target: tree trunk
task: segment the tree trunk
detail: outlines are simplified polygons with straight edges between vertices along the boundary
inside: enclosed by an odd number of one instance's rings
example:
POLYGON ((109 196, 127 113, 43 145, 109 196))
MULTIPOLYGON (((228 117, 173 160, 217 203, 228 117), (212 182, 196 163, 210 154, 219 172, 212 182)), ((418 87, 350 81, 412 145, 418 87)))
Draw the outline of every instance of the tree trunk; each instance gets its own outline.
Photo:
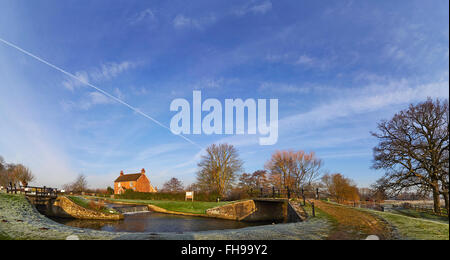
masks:
POLYGON ((448 216, 450 216, 449 211, 449 196, 448 192, 444 192, 443 195, 444 198, 446 211, 448 216))
POLYGON ((440 214, 440 194, 438 185, 434 185, 432 188, 433 190, 433 194, 434 208, 434 212, 438 214, 440 214))

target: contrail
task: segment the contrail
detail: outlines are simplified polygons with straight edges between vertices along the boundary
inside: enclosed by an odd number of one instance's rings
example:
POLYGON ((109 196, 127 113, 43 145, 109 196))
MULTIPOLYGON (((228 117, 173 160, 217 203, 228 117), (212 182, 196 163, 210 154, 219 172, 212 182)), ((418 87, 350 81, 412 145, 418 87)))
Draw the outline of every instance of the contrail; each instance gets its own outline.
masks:
MULTIPOLYGON (((81 79, 70 73, 31 53, 1 38, 0 37, 0 41, 9 46, 35 59, 43 63, 64 74, 92 88, 108 97, 125 106, 137 113, 152 121, 158 125, 168 130, 173 134, 170 128, 166 126, 162 123, 150 116, 144 113, 138 109, 105 91, 94 85, 81 79)), ((181 134, 174 134, 179 136, 190 143, 202 149, 203 147, 186 137, 181 134)))

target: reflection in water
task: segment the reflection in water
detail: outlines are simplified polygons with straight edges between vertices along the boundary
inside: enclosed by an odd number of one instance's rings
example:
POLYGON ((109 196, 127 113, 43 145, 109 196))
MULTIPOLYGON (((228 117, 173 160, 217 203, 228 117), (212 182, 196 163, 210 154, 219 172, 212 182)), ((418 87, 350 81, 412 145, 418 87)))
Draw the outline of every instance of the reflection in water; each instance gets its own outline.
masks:
POLYGON ((144 213, 126 214, 124 220, 113 221, 97 220, 87 220, 52 218, 55 221, 59 223, 74 227, 107 231, 126 232, 177 232, 200 231, 211 230, 234 229, 252 226, 267 224, 262 222, 256 223, 241 222, 235 221, 210 218, 174 215, 152 212, 146 212, 144 213))

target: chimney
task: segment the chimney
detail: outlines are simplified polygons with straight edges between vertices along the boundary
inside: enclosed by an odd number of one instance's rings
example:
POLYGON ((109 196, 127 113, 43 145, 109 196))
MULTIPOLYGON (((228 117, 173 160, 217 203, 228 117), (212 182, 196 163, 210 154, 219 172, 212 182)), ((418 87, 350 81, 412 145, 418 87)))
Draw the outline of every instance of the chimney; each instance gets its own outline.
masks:
POLYGON ((140 173, 145 175, 145 171, 144 167, 141 171, 142 172, 140 173))
POLYGON ((120 173, 120 176, 123 176, 124 174, 124 172, 122 170, 120 173))

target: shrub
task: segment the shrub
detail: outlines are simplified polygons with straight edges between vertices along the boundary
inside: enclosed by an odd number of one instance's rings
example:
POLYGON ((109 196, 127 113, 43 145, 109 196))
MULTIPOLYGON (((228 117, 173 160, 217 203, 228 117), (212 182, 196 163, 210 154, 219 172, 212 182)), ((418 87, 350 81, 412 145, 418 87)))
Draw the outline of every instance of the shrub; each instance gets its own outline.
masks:
POLYGON ((96 202, 91 200, 89 202, 89 207, 94 210, 99 211, 103 210, 104 208, 105 210, 105 205, 103 201, 96 202))

